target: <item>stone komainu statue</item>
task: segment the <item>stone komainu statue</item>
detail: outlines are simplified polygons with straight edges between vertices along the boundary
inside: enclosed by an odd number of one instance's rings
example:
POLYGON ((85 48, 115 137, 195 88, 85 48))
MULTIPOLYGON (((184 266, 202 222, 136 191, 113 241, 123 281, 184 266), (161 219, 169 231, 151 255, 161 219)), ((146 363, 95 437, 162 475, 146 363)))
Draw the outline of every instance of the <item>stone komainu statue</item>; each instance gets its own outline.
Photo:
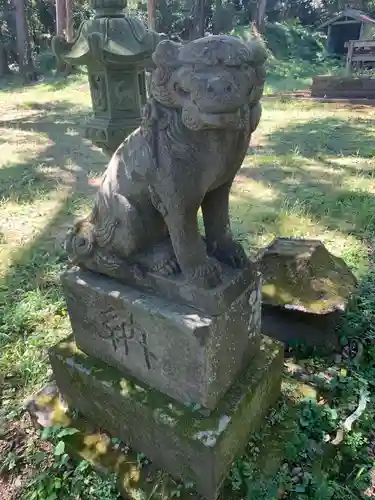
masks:
POLYGON ((237 267, 246 265, 247 259, 241 245, 234 240, 231 232, 228 212, 229 194, 233 180, 242 163, 248 148, 251 133, 257 128, 261 115, 260 99, 262 95, 265 76, 266 50, 256 41, 245 44, 238 39, 227 36, 209 36, 183 45, 166 40, 159 43, 153 55, 155 67, 152 78, 151 96, 145 108, 142 126, 125 139, 108 164, 94 207, 90 216, 76 224, 67 236, 66 247, 73 261, 82 267, 122 279, 132 270, 139 272, 177 273, 181 270, 187 280, 198 287, 212 288, 221 283, 221 269, 218 261, 237 267), (199 234, 197 214, 202 207, 205 230, 205 239, 199 234))

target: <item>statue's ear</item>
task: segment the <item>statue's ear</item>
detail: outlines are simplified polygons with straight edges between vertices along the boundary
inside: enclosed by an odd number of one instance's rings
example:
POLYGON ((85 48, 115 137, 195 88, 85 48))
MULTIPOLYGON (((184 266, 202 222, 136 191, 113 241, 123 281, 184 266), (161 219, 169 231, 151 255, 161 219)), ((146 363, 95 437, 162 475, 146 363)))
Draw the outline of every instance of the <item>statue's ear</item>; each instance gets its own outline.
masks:
POLYGON ((179 51, 182 45, 179 43, 174 42, 170 40, 164 40, 159 42, 154 52, 152 57, 154 62, 156 66, 161 66, 173 68, 179 65, 178 58, 179 51))
POLYGON ((263 42, 256 39, 254 39, 249 41, 246 45, 250 53, 250 58, 251 66, 255 67, 264 65, 268 57, 267 50, 263 42))

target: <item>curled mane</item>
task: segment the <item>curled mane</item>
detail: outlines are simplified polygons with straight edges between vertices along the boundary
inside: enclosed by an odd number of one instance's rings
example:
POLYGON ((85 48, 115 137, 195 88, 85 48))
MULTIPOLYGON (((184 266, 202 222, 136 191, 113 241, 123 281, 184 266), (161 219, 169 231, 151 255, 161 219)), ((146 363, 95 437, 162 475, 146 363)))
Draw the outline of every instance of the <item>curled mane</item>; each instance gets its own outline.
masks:
POLYGON ((156 99, 152 98, 146 105, 144 111, 141 127, 141 132, 149 143, 155 160, 157 165, 159 164, 159 145, 162 145, 168 149, 170 156, 176 159, 184 159, 189 155, 193 161, 194 155, 194 142, 186 141, 187 135, 191 133, 185 126, 182 121, 182 113, 180 108, 169 108, 159 103, 156 99))

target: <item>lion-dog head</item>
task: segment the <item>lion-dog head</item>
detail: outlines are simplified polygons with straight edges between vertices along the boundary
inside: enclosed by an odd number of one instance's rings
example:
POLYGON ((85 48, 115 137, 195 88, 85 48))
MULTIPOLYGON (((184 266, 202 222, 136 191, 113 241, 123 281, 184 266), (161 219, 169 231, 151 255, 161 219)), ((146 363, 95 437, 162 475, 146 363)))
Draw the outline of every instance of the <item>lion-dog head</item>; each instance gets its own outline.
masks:
POLYGON ((159 43, 153 55, 153 59, 156 66, 152 79, 152 97, 167 108, 181 109, 182 122, 188 128, 195 131, 205 129, 239 129, 243 127, 243 116, 246 108, 254 106, 261 99, 265 78, 266 51, 259 42, 253 41, 246 44, 239 39, 229 36, 208 36, 183 45, 167 40, 159 43))

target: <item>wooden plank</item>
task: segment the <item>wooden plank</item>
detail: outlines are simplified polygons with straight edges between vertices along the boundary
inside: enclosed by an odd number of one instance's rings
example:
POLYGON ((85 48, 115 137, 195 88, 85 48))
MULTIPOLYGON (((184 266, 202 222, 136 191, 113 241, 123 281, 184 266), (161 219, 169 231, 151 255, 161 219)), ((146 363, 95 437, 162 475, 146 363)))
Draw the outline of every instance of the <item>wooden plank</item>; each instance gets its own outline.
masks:
POLYGON ((354 45, 355 41, 349 41, 348 45, 348 49, 346 63, 346 73, 349 75, 351 73, 352 59, 354 45))
POLYGON ((351 62, 370 62, 375 61, 375 54, 370 54, 372 55, 353 55, 351 59, 351 62))
POLYGON ((370 48, 375 47, 375 40, 366 40, 368 41, 360 40, 352 40, 345 42, 344 46, 347 47, 348 47, 350 43, 353 43, 355 48, 370 48))
POLYGON ((371 40, 372 41, 366 40, 368 41, 363 40, 359 41, 356 40, 352 42, 354 42, 354 46, 357 48, 362 48, 375 47, 375 41, 371 40))
POLYGON ((349 76, 352 70, 353 63, 361 63, 371 62, 375 61, 375 41, 373 40, 361 41, 355 40, 351 40, 344 45, 348 48, 346 63, 346 72, 349 76))
POLYGON ((359 40, 361 40, 365 37, 363 36, 364 34, 364 24, 362 21, 360 29, 359 40))
POLYGON ((339 21, 332 23, 331 22, 331 26, 343 25, 350 24, 362 24, 361 21, 357 20, 347 20, 343 21, 339 21))

